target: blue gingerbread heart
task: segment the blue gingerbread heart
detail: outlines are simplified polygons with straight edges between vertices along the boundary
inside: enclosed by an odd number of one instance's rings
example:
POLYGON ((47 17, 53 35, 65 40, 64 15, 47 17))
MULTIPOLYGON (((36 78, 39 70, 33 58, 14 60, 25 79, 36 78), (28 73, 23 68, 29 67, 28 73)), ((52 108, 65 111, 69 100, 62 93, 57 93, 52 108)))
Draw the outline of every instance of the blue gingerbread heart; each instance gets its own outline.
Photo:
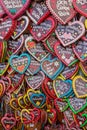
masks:
POLYGON ((22 53, 20 56, 16 55, 12 55, 9 60, 9 64, 11 65, 12 69, 21 74, 24 74, 28 67, 30 63, 30 55, 26 53, 22 53))

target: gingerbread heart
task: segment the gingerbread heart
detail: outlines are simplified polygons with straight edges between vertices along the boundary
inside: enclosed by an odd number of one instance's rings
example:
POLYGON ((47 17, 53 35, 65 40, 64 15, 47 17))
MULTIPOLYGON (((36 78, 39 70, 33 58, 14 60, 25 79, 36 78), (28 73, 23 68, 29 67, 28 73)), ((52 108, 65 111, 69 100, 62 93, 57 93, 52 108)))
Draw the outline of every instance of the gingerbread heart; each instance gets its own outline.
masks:
POLYGON ((56 18, 59 22, 65 24, 73 18, 75 14, 75 12, 72 6, 72 1, 68 0, 54 0, 56 1, 50 0, 46 0, 47 5, 50 11, 56 18))
POLYGON ((70 66, 76 62, 79 60, 76 58, 71 46, 66 47, 66 48, 61 45, 61 44, 57 42, 54 47, 55 52, 58 57, 66 66, 70 66))
POLYGON ((30 4, 30 0, 17 0, 13 2, 12 0, 1 0, 0 2, 2 6, 5 11, 9 16, 10 17, 13 19, 16 19, 17 18, 24 13, 26 9, 29 5, 30 4))
POLYGON ((48 55, 49 54, 42 44, 40 41, 40 43, 36 43, 33 39, 31 40, 29 36, 25 41, 25 46, 27 50, 34 58, 40 62, 44 60, 48 55))
POLYGON ((40 25, 36 25, 33 23, 31 28, 30 31, 30 32, 37 41, 41 41, 45 39, 53 30, 54 32, 54 29, 56 25, 55 21, 53 17, 48 17, 49 18, 45 19, 45 21, 43 21, 40 25))
POLYGON ((22 109, 21 114, 21 120, 24 124, 28 124, 34 121, 34 114, 28 110, 26 109, 22 109))
POLYGON ((87 80, 81 76, 76 76, 73 80, 73 89, 75 94, 77 98, 86 98, 87 96, 87 89, 86 91, 87 85, 87 80))
POLYGON ((65 79, 73 78, 77 73, 79 69, 79 65, 78 64, 74 64, 74 65, 67 67, 64 68, 63 72, 61 72, 61 76, 65 79))
POLYGON ((44 2, 36 3, 35 2, 31 5, 33 6, 31 7, 26 11, 28 16, 29 16, 30 19, 36 24, 40 24, 50 13, 50 12, 44 2))
POLYGON ((10 130, 15 126, 16 122, 15 118, 13 117, 4 116, 3 118, 2 116, 1 122, 5 130, 10 130))
POLYGON ((17 54, 22 47, 24 42, 24 38, 22 34, 18 39, 14 40, 10 39, 8 41, 8 47, 7 52, 9 56, 16 54, 17 54))
POLYGON ((82 22, 78 21, 74 21, 76 22, 73 22, 68 25, 58 25, 55 32, 58 38, 64 47, 69 45, 75 42, 83 36, 85 32, 85 28, 82 22))
POLYGON ((21 74, 25 73, 25 72, 27 69, 30 63, 30 56, 26 53, 22 53, 20 56, 16 55, 12 55, 9 60, 9 62, 11 66, 13 69, 14 70, 19 73, 21 74))
POLYGON ((67 111, 65 110, 69 107, 68 106, 67 102, 62 100, 63 99, 57 98, 54 100, 54 104, 56 108, 59 112, 61 111, 62 112, 67 111))
POLYGON ((38 89, 43 82, 43 81, 45 78, 45 76, 43 72, 41 71, 39 72, 35 75, 31 76, 26 76, 26 81, 29 87, 33 89, 38 89))
POLYGON ((12 34, 16 27, 17 23, 17 22, 12 20, 8 17, 5 17, 5 18, 1 20, 0 25, 0 40, 8 40, 12 34))
POLYGON ((81 40, 80 39, 77 43, 77 44, 72 45, 73 49, 74 52, 80 61, 83 62, 87 60, 87 50, 86 52, 87 41, 81 40))
POLYGON ((38 61, 34 58, 31 56, 31 58, 30 65, 29 65, 27 70, 25 74, 28 76, 30 75, 34 75, 38 73, 40 70, 40 65, 39 61, 38 61))
POLYGON ((14 40, 18 38, 26 29, 28 27, 29 21, 29 20, 27 16, 24 16, 20 17, 17 21, 17 26, 14 32, 13 31, 12 39, 14 39, 14 40))
POLYGON ((31 103, 36 107, 39 108, 43 107, 44 103, 45 105, 46 98, 44 94, 42 93, 35 93, 31 95, 30 98, 31 103))
POLYGON ((87 99, 86 98, 82 99, 74 97, 73 98, 67 99, 67 101, 70 107, 74 114, 76 114, 84 110, 87 106, 87 99))
POLYGON ((49 78, 54 79, 59 75, 64 68, 64 66, 61 61, 57 58, 52 59, 52 60, 48 58, 49 59, 45 59, 41 64, 41 68, 42 70, 49 78))
POLYGON ((58 98, 63 98, 67 96, 71 96, 72 92, 73 92, 72 87, 72 81, 70 80, 63 80, 60 78, 58 78, 53 81, 53 86, 56 94, 58 98))
POLYGON ((73 0, 73 5, 77 12, 78 12, 82 15, 86 17, 87 17, 87 9, 86 11, 87 6, 87 2, 84 0, 85 1, 79 0, 73 0))

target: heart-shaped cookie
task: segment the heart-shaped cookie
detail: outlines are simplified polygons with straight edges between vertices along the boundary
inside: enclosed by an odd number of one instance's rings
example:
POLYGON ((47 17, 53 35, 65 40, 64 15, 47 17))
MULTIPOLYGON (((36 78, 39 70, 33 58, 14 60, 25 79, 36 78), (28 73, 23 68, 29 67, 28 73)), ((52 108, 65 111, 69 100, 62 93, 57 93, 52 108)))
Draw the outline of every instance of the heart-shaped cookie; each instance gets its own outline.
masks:
POLYGON ((81 39, 79 38, 83 36, 85 32, 85 28, 82 22, 78 21, 76 21, 71 23, 68 25, 64 25, 66 26, 62 25, 58 24, 60 25, 58 25, 55 32, 58 38, 64 47, 76 42, 78 39, 81 39))
POLYGON ((26 109, 22 109, 21 114, 21 120, 23 124, 28 124, 34 121, 34 114, 28 110, 26 109))
POLYGON ((54 47, 55 52, 58 57, 66 66, 70 66, 76 62, 78 61, 78 60, 75 55, 71 46, 66 47, 66 48, 61 45, 59 41, 59 43, 57 42, 54 47))
POLYGON ((24 13, 26 9, 29 5, 30 4, 30 0, 18 0, 14 1, 10 0, 1 0, 0 2, 2 6, 5 11, 9 16, 10 17, 13 19, 17 18, 24 13))
POLYGON ((28 76, 30 75, 34 75, 38 73, 40 70, 40 65, 39 61, 38 61, 34 58, 31 56, 31 58, 30 65, 29 65, 27 70, 25 74, 28 76))
POLYGON ((87 46, 87 41, 81 40, 80 39, 77 43, 77 44, 72 45, 73 49, 74 52, 80 61, 83 62, 87 60, 87 48, 86 50, 87 46))
POLYGON ((63 80, 59 77, 53 81, 53 86, 56 94, 58 98, 63 98, 67 96, 70 96, 73 90, 72 87, 72 81, 70 80, 63 80))
POLYGON ((27 16, 24 16, 20 17, 17 21, 17 26, 14 32, 13 31, 12 39, 14 39, 14 40, 18 38, 26 29, 28 27, 29 21, 29 20, 27 16))
POLYGON ((86 91, 87 87, 87 81, 84 77, 80 76, 76 76, 73 80, 73 89, 75 94, 77 98, 86 98, 87 96, 87 89, 86 91))
POLYGON ((43 72, 41 71, 36 74, 32 76, 30 75, 31 76, 26 76, 25 78, 27 83, 30 88, 34 89, 38 89, 43 82, 43 81, 45 78, 45 76, 43 72))
POLYGON ((83 62, 80 62, 79 65, 81 69, 85 76, 87 76, 87 61, 83 62))
POLYGON ((43 105, 44 105, 46 100, 46 96, 42 93, 35 93, 31 95, 30 98, 31 103, 36 107, 39 108, 43 107, 43 105))
POLYGON ((62 1, 58 0, 54 0, 56 1, 50 0, 46 0, 47 5, 50 11, 56 18, 59 22, 65 24, 73 18, 75 14, 75 12, 72 6, 72 1, 70 0, 60 0, 62 1))
POLYGON ((64 66, 61 61, 57 58, 52 59, 52 60, 48 58, 49 59, 45 59, 41 64, 41 68, 42 70, 49 78, 54 79, 59 75, 64 68, 64 66))
POLYGON ((54 32, 54 29, 56 25, 55 21, 53 17, 48 17, 48 18, 44 20, 46 21, 43 21, 40 25, 32 24, 32 26, 30 30, 29 28, 30 32, 37 41, 41 41, 45 39, 53 30, 54 32))
POLYGON ((40 62, 44 60, 48 55, 49 54, 42 44, 40 41, 40 43, 36 43, 33 39, 31 40, 29 36, 25 41, 25 46, 27 50, 34 58, 40 62))
POLYGON ((30 19, 36 24, 40 24, 50 13, 50 12, 44 2, 40 2, 40 3, 33 2, 32 5, 33 6, 29 8, 26 12, 30 19))
POLYGON ((9 60, 9 62, 11 66, 13 69, 14 70, 19 73, 21 74, 25 73, 25 72, 27 69, 30 63, 30 55, 29 55, 26 53, 22 53, 20 56, 16 55, 12 55, 9 60))
POLYGON ((74 97, 73 98, 67 99, 67 101, 70 107, 74 114, 76 114, 84 110, 87 106, 87 99, 86 98, 82 99, 74 97))
POLYGON ((69 79, 74 77, 77 73, 79 69, 79 65, 78 64, 74 64, 74 65, 67 67, 65 67, 63 71, 62 71, 60 75, 65 79, 69 79))
POLYGON ((12 34, 16 27, 17 23, 17 22, 12 20, 8 17, 5 17, 5 18, 1 20, 0 25, 0 40, 8 40, 12 34))
POLYGON ((57 98, 54 100, 54 104, 56 108, 58 111, 58 112, 62 112, 66 111, 68 107, 68 103, 66 101, 59 98, 57 98))
POLYGON ((77 12, 78 12, 82 15, 86 17, 87 17, 87 10, 86 7, 87 9, 87 4, 86 0, 81 1, 83 0, 73 0, 73 5, 77 12))
POLYGON ((12 55, 17 54, 22 47, 24 42, 24 38, 22 34, 18 39, 14 40, 10 39, 8 41, 8 45, 7 52, 9 57, 12 55))
POLYGON ((15 126, 16 122, 15 118, 13 117, 4 116, 3 118, 2 116, 1 122, 5 130, 10 130, 15 126))

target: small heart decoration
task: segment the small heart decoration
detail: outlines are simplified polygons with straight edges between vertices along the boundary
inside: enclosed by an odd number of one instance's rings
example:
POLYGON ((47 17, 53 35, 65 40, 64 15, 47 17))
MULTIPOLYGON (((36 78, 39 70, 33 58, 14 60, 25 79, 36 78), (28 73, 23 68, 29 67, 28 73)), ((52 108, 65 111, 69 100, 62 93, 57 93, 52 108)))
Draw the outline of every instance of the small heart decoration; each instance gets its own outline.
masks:
POLYGON ((69 66, 73 64, 77 61, 77 59, 73 51, 72 47, 69 46, 67 47, 66 48, 61 45, 59 41, 59 43, 57 42, 54 47, 55 52, 58 58, 67 66, 69 66))
POLYGON ((36 24, 40 24, 42 21, 43 23, 43 21, 50 13, 50 12, 47 7, 45 3, 43 2, 39 3, 35 3, 35 2, 31 5, 33 6, 29 8, 26 12, 30 19, 36 24))
POLYGON ((65 47, 73 43, 74 43, 83 36, 85 32, 85 28, 83 23, 79 21, 75 21, 75 22, 70 23, 72 24, 66 25, 58 25, 55 31, 56 34, 62 45, 65 47))
POLYGON ((11 19, 16 19, 17 18, 24 13, 26 9, 29 5, 30 4, 30 0, 18 0, 13 2, 12 0, 1 0, 0 3, 5 11, 11 19))
POLYGON ((72 91, 72 81, 68 79, 69 80, 63 80, 60 78, 58 78, 54 80, 53 83, 54 90, 56 94, 56 95, 58 98, 62 98, 67 96, 71 94, 69 93, 72 93, 73 89, 72 91))
POLYGON ((38 89, 43 82, 45 78, 45 76, 43 72, 41 71, 36 74, 32 76, 26 76, 26 78, 25 78, 27 83, 30 88, 34 89, 38 89))
POLYGON ((46 20, 41 23, 42 24, 37 25, 33 23, 31 28, 30 31, 30 32, 33 36, 38 42, 44 40, 53 30, 54 32, 54 29, 56 25, 54 24, 56 24, 54 18, 52 17, 47 17, 49 18, 45 19, 46 20))
POLYGON ((77 0, 73 0, 73 5, 77 12, 78 12, 82 15, 86 17, 87 17, 87 12, 86 7, 87 9, 87 5, 86 1, 83 1, 79 0, 81 1, 77 0))
POLYGON ((46 98, 44 94, 42 93, 37 93, 39 94, 35 93, 31 95, 30 98, 31 103, 36 107, 39 108, 43 107, 44 103, 45 105, 46 98))
POLYGON ((22 47, 24 42, 24 38, 22 34, 18 39, 14 40, 10 39, 8 41, 8 45, 7 52, 9 57, 12 55, 17 54, 20 50, 22 47))
POLYGON ((66 111, 67 107, 68 109, 68 103, 64 100, 65 101, 61 100, 63 99, 57 98, 54 100, 54 104, 56 108, 58 111, 58 112, 62 112, 66 111))
POLYGON ((66 99, 68 103, 69 107, 70 107, 74 114, 76 114, 84 110, 87 106, 87 99, 86 98, 82 99, 74 97, 73 98, 67 99, 66 99))
POLYGON ((26 53, 22 53, 20 56, 16 55, 12 55, 9 60, 9 62, 11 66, 13 69, 14 70, 19 73, 22 74, 24 74, 28 67, 30 63, 30 56, 26 53))
POLYGON ((3 19, 2 20, 0 23, 0 40, 8 40, 12 34, 16 27, 17 23, 17 22, 12 20, 8 17, 7 17, 3 19))
POLYGON ((27 70, 25 74, 27 75, 25 76, 33 75, 37 74, 40 70, 40 65, 39 61, 38 61, 34 58, 31 56, 31 58, 30 65, 29 65, 27 70))
POLYGON ((49 54, 40 41, 40 43, 36 43, 33 39, 32 42, 29 37, 25 40, 25 46, 27 50, 30 54, 31 55, 38 61, 40 62, 44 60, 48 55, 49 54))
POLYGON ((85 62, 87 59, 87 52, 86 51, 87 41, 81 40, 80 39, 77 43, 77 44, 72 45, 73 49, 73 50, 75 54, 81 62, 85 62))
POLYGON ((80 76, 76 76, 73 80, 73 90, 77 98, 86 98, 87 96, 87 81, 84 77, 80 76))
POLYGON ((75 12, 72 6, 72 1, 66 0, 61 0, 61 2, 58 1, 60 0, 51 1, 53 0, 46 0, 47 5, 50 11, 56 18, 59 22, 65 24, 73 18, 75 14, 75 12))
POLYGON ((52 59, 52 60, 48 58, 44 60, 41 64, 41 68, 44 73, 51 79, 53 80, 54 79, 59 75, 64 68, 64 66, 61 61, 57 58, 52 59))
POLYGON ((17 21, 17 26, 13 33, 12 38, 13 39, 15 40, 16 39, 25 31, 28 26, 29 22, 29 20, 27 16, 24 16, 20 17, 17 21))
POLYGON ((3 118, 2 116, 1 122, 5 130, 10 130, 14 127, 16 123, 16 119, 13 117, 4 116, 3 118))
POLYGON ((34 114, 28 110, 26 109, 22 109, 21 114, 21 119, 22 123, 27 124, 28 124, 34 121, 34 114))

